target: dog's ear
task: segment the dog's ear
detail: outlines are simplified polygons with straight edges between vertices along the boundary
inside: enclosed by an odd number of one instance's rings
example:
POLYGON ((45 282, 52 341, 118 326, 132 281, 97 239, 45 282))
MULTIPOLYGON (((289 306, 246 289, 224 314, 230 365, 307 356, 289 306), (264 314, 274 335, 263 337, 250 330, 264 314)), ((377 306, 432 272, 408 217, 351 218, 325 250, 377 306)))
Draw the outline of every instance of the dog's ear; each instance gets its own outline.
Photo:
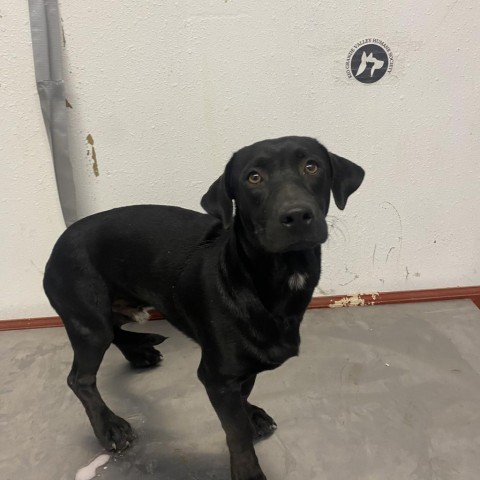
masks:
POLYGON ((233 207, 232 198, 229 187, 229 181, 230 161, 226 167, 224 172, 210 187, 207 192, 201 199, 201 206, 207 213, 221 220, 224 228, 226 229, 231 226, 233 217, 233 207))
POLYGON ((365 173, 362 168, 349 160, 329 152, 329 156, 332 168, 332 172, 333 176, 332 181, 332 191, 335 202, 338 208, 342 210, 345 208, 348 197, 358 189, 364 178, 365 173))

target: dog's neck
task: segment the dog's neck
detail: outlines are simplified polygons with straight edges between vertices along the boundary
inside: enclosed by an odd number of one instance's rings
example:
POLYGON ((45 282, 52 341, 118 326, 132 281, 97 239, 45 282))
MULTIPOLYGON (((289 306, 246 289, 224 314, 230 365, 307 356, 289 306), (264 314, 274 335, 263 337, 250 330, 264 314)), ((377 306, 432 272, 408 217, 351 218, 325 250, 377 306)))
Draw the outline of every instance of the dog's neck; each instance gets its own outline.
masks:
POLYGON ((314 288, 318 281, 320 273, 320 247, 305 250, 280 253, 274 253, 266 252, 242 224, 240 218, 236 216, 234 225, 230 232, 226 246, 227 252, 231 252, 232 256, 227 254, 229 262, 238 262, 238 265, 230 265, 246 275, 265 307, 272 313, 283 312, 293 315, 303 315, 303 310, 309 302, 314 288))

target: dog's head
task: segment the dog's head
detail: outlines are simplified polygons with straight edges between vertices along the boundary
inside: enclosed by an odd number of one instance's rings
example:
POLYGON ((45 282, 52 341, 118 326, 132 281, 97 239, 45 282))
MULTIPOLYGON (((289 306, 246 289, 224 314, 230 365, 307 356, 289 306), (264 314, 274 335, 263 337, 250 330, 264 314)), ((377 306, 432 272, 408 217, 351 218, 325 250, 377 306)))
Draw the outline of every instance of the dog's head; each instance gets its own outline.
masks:
POLYGON ((229 228, 233 220, 233 200, 235 201, 236 213, 251 238, 268 252, 283 252, 311 248, 324 242, 327 238, 326 216, 328 212, 331 191, 338 208, 344 210, 348 197, 360 186, 364 177, 364 170, 353 162, 331 153, 315 139, 307 137, 284 137, 278 139, 261 141, 237 151, 228 163, 223 174, 214 182, 201 200, 201 204, 205 211, 221 220, 225 228, 229 228))

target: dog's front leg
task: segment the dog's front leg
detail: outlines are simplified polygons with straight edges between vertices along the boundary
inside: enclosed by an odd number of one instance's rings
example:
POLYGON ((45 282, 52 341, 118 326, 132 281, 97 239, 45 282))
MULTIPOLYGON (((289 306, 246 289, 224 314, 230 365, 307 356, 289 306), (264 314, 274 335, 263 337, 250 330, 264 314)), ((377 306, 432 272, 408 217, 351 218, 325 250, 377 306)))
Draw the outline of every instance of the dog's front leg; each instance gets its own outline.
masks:
POLYGON ((254 450, 252 438, 253 430, 242 399, 241 386, 241 381, 221 380, 209 376, 201 365, 199 369, 199 377, 205 387, 210 400, 219 418, 226 435, 226 439, 230 454, 231 476, 232 480, 267 480, 260 467, 254 450))

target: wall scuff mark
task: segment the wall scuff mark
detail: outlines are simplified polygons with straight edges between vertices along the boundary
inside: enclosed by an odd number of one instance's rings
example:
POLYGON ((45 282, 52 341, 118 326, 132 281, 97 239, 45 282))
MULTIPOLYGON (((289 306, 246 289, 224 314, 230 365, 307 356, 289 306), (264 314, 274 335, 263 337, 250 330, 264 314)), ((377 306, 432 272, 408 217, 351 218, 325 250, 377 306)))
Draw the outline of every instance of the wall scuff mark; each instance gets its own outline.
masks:
MULTIPOLYGON (((397 238, 398 244, 397 265, 400 261, 401 254, 403 239, 403 225, 402 220, 400 214, 398 210, 392 203, 388 201, 384 201, 379 205, 384 209, 391 208, 395 213, 398 220, 399 226, 399 233, 397 238)), ((389 250, 387 254, 385 262, 387 263, 391 252, 396 246, 392 246, 389 250)))
POLYGON ((61 22, 61 26, 62 40, 63 45, 64 49, 66 45, 66 40, 65 35, 63 23, 64 23, 63 18, 60 18, 61 22))
MULTIPOLYGON (((88 143, 91 148, 91 154, 93 162, 92 167, 94 175, 97 177, 99 176, 99 170, 97 161, 96 152, 94 145, 94 141, 92 135, 88 134, 86 138, 86 139, 88 143)), ((90 153, 89 150, 88 152, 87 150, 87 157, 90 153)))
POLYGON ((386 257, 385 263, 389 262, 388 261, 389 256, 391 252, 395 249, 395 246, 392 246, 389 250, 386 257))
POLYGON ((346 265, 345 266, 345 273, 351 274, 352 276, 352 278, 344 283, 339 283, 339 285, 343 287, 344 286, 348 285, 353 282, 359 278, 360 278, 358 274, 350 271, 346 265))

